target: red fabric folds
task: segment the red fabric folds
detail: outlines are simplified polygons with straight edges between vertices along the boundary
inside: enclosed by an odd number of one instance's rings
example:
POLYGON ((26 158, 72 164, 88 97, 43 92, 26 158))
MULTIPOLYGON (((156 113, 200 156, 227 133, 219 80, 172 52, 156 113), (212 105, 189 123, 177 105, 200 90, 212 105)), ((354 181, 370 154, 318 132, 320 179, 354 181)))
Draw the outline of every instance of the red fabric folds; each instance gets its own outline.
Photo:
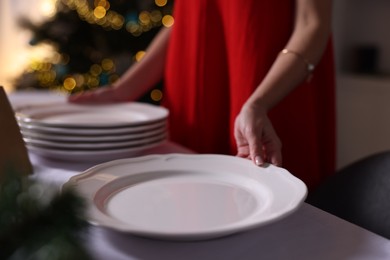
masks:
MULTIPOLYGON (((208 153, 237 154, 233 133, 234 121, 243 104, 262 80, 279 53, 284 47, 292 32, 293 26, 294 0, 285 1, 247 0, 243 1, 235 0, 175 0, 175 22, 169 43, 165 79, 165 90, 163 104, 170 109, 170 123, 171 139, 200 153, 208 153)), ((335 86, 332 47, 330 43, 310 82, 304 82, 278 104, 269 114, 283 145, 283 167, 304 181, 311 189, 323 179, 334 172, 335 166, 335 86)))

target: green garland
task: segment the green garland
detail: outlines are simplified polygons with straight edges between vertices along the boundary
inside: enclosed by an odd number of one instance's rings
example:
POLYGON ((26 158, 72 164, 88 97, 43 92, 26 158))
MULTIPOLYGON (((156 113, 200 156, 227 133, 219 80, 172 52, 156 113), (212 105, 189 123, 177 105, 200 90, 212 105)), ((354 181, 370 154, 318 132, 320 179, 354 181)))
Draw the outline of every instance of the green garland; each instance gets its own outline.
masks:
POLYGON ((53 187, 42 184, 27 177, 23 177, 10 171, 1 178, 0 189, 0 259, 33 259, 42 260, 91 259, 84 247, 81 235, 88 226, 84 219, 85 201, 72 190, 65 190, 60 193, 53 187))

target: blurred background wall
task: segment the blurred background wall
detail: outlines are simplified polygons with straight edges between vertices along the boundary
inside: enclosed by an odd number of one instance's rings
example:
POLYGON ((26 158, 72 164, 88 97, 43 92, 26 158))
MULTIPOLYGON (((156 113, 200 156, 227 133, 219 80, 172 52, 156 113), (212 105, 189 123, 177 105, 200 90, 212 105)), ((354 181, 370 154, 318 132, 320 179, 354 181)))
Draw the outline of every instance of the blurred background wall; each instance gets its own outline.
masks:
POLYGON ((337 68, 337 118, 338 156, 337 160, 339 168, 359 158, 378 152, 390 149, 390 36, 388 28, 390 24, 390 1, 386 0, 334 0, 334 18, 333 22, 337 68))

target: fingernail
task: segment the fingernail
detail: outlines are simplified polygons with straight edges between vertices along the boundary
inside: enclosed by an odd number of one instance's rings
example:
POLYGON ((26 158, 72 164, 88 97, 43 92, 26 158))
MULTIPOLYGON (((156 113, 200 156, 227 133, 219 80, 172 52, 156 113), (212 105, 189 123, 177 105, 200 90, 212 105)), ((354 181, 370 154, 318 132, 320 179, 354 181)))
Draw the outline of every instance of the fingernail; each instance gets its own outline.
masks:
POLYGON ((262 160, 261 160, 260 156, 256 156, 255 159, 255 164, 259 166, 262 164, 262 160))

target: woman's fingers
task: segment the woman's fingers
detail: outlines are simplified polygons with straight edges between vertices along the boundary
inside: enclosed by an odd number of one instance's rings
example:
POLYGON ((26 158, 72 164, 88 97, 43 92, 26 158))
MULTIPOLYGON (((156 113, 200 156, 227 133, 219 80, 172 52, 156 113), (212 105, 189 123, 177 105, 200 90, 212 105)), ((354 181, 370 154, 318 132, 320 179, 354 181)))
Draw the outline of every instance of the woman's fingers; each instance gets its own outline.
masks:
POLYGON ((111 87, 103 87, 105 88, 100 88, 96 90, 93 90, 74 94, 68 97, 68 101, 72 103, 104 103, 121 102, 126 101, 116 97, 116 89, 115 89, 111 87))
POLYGON ((266 113, 258 109, 243 109, 236 119, 234 133, 237 146, 237 156, 251 159, 256 165, 261 166, 268 162, 278 166, 282 165, 281 143, 266 113))

